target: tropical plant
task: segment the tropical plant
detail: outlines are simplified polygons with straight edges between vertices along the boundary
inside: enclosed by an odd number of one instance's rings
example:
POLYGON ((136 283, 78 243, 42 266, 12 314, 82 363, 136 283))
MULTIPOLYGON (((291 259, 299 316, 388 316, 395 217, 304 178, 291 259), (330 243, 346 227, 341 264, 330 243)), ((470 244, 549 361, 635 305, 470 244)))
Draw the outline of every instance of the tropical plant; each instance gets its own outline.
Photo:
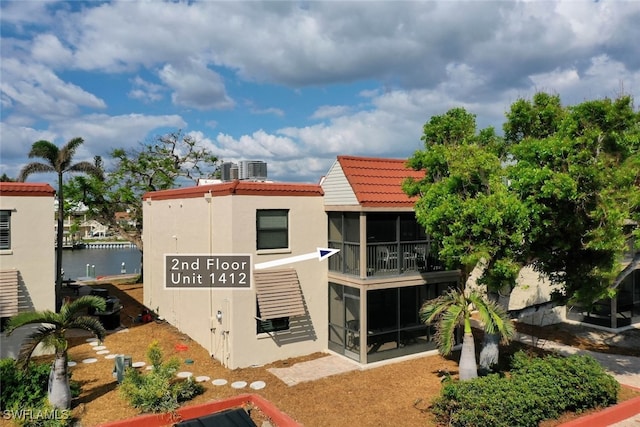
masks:
MULTIPOLYGON (((584 102, 575 106, 563 106, 558 95, 536 93, 531 101, 522 99, 515 102, 507 114, 503 137, 497 136, 493 128, 477 129, 474 115, 456 107, 441 115, 431 117, 423 129, 424 149, 416 151, 408 161, 409 167, 426 172, 423 179, 406 181, 403 188, 407 194, 419 197, 415 207, 417 219, 438 246, 440 260, 452 269, 460 269, 464 284, 473 269, 483 261, 483 269, 477 283, 485 286, 489 300, 501 300, 505 309, 521 269, 528 264, 548 278, 557 290, 551 301, 509 311, 512 317, 521 317, 539 310, 568 302, 588 306, 598 299, 612 296, 622 279, 640 265, 640 254, 620 273, 622 259, 633 232, 640 243, 640 228, 627 225, 640 223, 640 113, 634 110, 633 99, 628 96, 584 102)), ((486 333, 480 363, 485 367, 498 360, 497 337, 486 333)))
POLYGON ((495 303, 487 300, 477 291, 471 291, 467 296, 462 290, 455 289, 449 291, 435 299, 429 300, 423 304, 419 312, 421 319, 425 324, 436 324, 436 341, 439 351, 444 355, 450 354, 456 341, 456 329, 462 325, 464 331, 462 349, 459 364, 459 373, 460 381, 478 377, 474 339, 471 326, 471 317, 473 310, 477 311, 478 316, 484 327, 485 333, 499 334, 505 343, 513 335, 514 329, 513 324, 503 309, 495 303))
POLYGON ((30 158, 39 157, 47 162, 30 162, 22 168, 17 181, 23 182, 30 174, 52 172, 57 173, 57 194, 58 204, 56 250, 56 267, 55 286, 56 310, 62 305, 62 265, 63 243, 64 213, 63 175, 68 172, 77 172, 86 173, 102 179, 102 170, 91 163, 84 161, 72 164, 73 158, 78 147, 85 141, 78 137, 70 140, 60 148, 49 141, 41 140, 34 142, 28 156, 30 158))
POLYGON ((147 353, 152 369, 144 374, 133 368, 128 368, 125 373, 124 379, 120 387, 121 394, 130 404, 144 412, 164 412, 176 410, 182 402, 190 400, 204 391, 204 387, 189 377, 185 379, 177 379, 175 374, 181 363, 175 356, 163 363, 163 354, 158 342, 154 341, 149 347, 147 353))
POLYGON ((61 308, 57 314, 49 310, 20 313, 9 319, 5 332, 9 335, 18 328, 28 325, 40 324, 35 331, 28 335, 21 348, 18 358, 19 363, 22 368, 26 367, 36 347, 41 343, 45 346, 54 349, 55 356, 49 378, 48 401, 55 407, 62 409, 70 409, 71 393, 67 368, 67 356, 68 342, 66 336, 66 332, 71 329, 80 329, 88 331, 97 337, 100 341, 104 340, 107 333, 97 318, 79 314, 91 308, 101 311, 106 310, 106 302, 104 298, 87 295, 66 303, 61 308))

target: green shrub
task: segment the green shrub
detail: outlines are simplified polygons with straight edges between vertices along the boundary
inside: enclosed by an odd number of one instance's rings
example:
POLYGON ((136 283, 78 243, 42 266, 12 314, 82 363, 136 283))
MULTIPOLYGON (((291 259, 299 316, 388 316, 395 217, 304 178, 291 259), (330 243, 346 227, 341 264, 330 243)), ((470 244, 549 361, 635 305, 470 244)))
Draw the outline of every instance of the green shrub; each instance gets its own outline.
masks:
POLYGON ((537 426, 543 419, 554 419, 567 410, 580 411, 584 409, 610 405, 616 402, 619 385, 614 378, 607 374, 593 358, 586 356, 573 356, 567 357, 549 356, 542 358, 530 357, 520 352, 515 354, 512 363, 511 377, 502 377, 498 375, 491 375, 464 382, 446 381, 439 397, 433 404, 433 411, 440 421, 447 425, 472 427, 477 426, 515 427, 537 426))
MULTIPOLYGON (((71 411, 67 410, 54 409, 48 402, 47 397, 48 382, 51 365, 47 363, 40 363, 30 362, 25 370, 19 369, 14 359, 0 359, 0 382, 2 386, 0 392, 0 407, 3 417, 12 419, 16 425, 35 427, 62 427, 70 425, 72 421, 71 411)), ((72 396, 76 397, 80 392, 79 383, 71 381, 72 396)))
POLYGON ((148 350, 147 356, 153 368, 144 374, 133 368, 127 369, 119 391, 129 403, 143 412, 166 412, 175 410, 182 402, 187 401, 200 394, 204 391, 203 387, 191 378, 183 379, 178 379, 174 377, 180 365, 180 361, 176 358, 172 358, 164 364, 162 360, 162 352, 157 342, 153 342, 148 350))
POLYGON ((31 362, 24 371, 17 367, 15 360, 11 359, 0 359, 0 381, 2 385, 0 395, 0 409, 4 410, 35 406, 39 405, 43 399, 47 398, 47 393, 49 373, 51 368, 49 364, 39 364, 31 362))

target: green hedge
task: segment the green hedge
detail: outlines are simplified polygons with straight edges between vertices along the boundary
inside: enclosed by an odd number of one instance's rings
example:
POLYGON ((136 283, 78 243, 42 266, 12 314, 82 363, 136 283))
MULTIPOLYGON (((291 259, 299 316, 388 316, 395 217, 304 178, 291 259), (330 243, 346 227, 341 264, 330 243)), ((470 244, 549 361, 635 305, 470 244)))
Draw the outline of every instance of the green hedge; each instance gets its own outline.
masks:
MULTIPOLYGON (((65 427, 70 425, 73 421, 70 410, 62 410, 54 408, 49 404, 47 399, 49 375, 51 368, 51 364, 30 362, 25 370, 19 368, 14 359, 0 359, 0 409, 2 418, 11 419, 14 425, 29 427, 65 427)), ((74 381, 70 381, 72 397, 77 397, 80 393, 80 384, 74 381)))
POLYGON ((463 382, 449 380, 444 385, 439 398, 434 402, 433 411, 439 421, 447 425, 454 426, 536 427, 542 420, 556 418, 566 411, 581 411, 585 409, 606 406, 616 403, 620 386, 614 378, 605 372, 595 359, 588 356, 578 356, 562 357, 557 356, 531 357, 522 352, 518 352, 513 356, 511 376, 506 377, 495 374, 463 382))
POLYGON ((37 406, 47 397, 47 393, 49 373, 51 368, 50 364, 38 364, 31 362, 25 371, 17 367, 15 360, 11 359, 0 359, 0 381, 2 385, 0 395, 0 409, 5 410, 16 409, 26 407, 37 406))

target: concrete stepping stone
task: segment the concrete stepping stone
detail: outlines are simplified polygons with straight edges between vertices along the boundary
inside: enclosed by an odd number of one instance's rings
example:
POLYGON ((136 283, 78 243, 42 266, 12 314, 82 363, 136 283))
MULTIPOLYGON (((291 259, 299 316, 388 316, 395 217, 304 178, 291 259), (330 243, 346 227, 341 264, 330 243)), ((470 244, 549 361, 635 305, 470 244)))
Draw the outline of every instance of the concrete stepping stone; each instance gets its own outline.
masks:
POLYGON ((100 345, 96 345, 98 346, 94 346, 93 348, 95 351, 99 351, 107 349, 106 348, 106 346, 100 345))
POLYGON ((139 362, 133 362, 131 367, 138 368, 142 367, 146 365, 146 363, 142 361, 137 361, 139 362))
POLYGON ((205 382, 210 380, 210 377, 206 376, 197 376, 195 379, 196 382, 205 382))
POLYGON ((250 384, 250 388, 255 390, 259 390, 265 388, 266 384, 264 381, 255 381, 250 384))
POLYGON ((105 359, 115 359, 116 355, 114 354, 109 354, 105 356, 105 359))
POLYGON ((212 384, 218 386, 222 386, 227 384, 227 380, 223 379, 216 379, 212 381, 212 384))
POLYGON ((111 352, 108 350, 104 349, 102 350, 96 351, 96 354, 101 355, 108 354, 111 352))
POLYGON ((183 372, 179 372, 175 375, 179 378, 187 378, 192 376, 193 374, 191 372, 185 371, 181 371, 183 372))
POLYGON ((77 362, 73 361, 69 361, 67 364, 68 367, 72 367, 77 365, 77 362))
POLYGON ((96 358, 89 358, 82 360, 82 363, 87 364, 89 364, 97 362, 98 359, 96 358))
POLYGON ((247 383, 246 381, 237 381, 231 384, 231 386, 232 388, 237 389, 241 389, 245 387, 246 387, 247 383))

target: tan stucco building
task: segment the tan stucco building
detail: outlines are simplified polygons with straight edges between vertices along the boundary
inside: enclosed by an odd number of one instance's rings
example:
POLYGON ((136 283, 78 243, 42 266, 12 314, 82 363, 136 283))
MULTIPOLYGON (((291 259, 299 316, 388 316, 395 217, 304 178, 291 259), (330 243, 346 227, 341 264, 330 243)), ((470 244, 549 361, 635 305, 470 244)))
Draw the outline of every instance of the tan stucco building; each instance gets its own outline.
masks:
MULTIPOLYGON (((5 182, 0 184, 0 314, 3 324, 10 317, 20 312, 36 310, 55 310, 55 236, 53 222, 54 189, 49 184, 5 182)), ((0 337, 0 357, 16 357, 23 338, 36 326, 19 328, 9 338, 3 333, 0 337)))
POLYGON ((327 221, 323 206, 323 191, 319 185, 236 181, 225 183, 148 193, 144 197, 143 207, 144 251, 144 304, 207 349, 212 356, 229 368, 246 367, 325 350, 327 343, 326 317, 327 283, 327 262, 311 259, 261 270, 250 269, 250 287, 230 287, 168 288, 167 281, 165 254, 241 254, 250 256, 254 267, 262 263, 317 252, 317 247, 327 247, 327 221))

